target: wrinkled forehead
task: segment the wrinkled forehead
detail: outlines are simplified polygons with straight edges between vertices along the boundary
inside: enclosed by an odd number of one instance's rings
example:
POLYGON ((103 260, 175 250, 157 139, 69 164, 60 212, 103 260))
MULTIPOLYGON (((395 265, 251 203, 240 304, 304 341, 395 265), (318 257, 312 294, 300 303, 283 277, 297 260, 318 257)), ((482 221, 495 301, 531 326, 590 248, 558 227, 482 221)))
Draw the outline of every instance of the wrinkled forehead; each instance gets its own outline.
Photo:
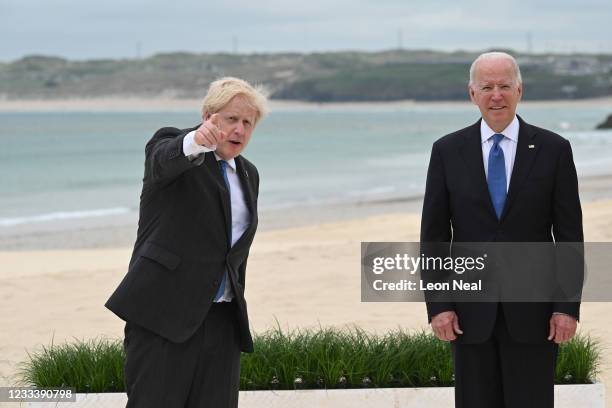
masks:
POLYGON ((478 62, 475 68, 475 82, 480 83, 515 83, 517 79, 514 70, 513 64, 509 61, 505 59, 497 59, 493 60, 484 60, 478 62))
POLYGON ((231 99, 221 110, 229 112, 236 113, 246 116, 253 117, 257 117, 257 109, 255 105, 251 101, 248 97, 242 94, 238 94, 231 99))

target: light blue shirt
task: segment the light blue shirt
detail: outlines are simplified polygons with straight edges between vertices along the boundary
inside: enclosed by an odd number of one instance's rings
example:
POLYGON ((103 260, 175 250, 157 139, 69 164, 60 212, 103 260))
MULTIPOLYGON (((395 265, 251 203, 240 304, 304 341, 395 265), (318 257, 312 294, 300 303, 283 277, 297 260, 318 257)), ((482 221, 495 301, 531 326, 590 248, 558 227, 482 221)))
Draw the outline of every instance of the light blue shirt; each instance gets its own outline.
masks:
MULTIPOLYGON (((518 119, 515 114, 514 118, 511 122, 502 132, 498 132, 506 136, 500 141, 499 145, 504 153, 506 176, 507 185, 505 190, 508 191, 513 167, 515 159, 518 139, 519 127, 518 119)), ((484 168, 486 177, 488 178, 488 161, 490 150, 493 145, 493 135, 497 133, 491 129, 483 118, 481 121, 481 138, 484 168)))

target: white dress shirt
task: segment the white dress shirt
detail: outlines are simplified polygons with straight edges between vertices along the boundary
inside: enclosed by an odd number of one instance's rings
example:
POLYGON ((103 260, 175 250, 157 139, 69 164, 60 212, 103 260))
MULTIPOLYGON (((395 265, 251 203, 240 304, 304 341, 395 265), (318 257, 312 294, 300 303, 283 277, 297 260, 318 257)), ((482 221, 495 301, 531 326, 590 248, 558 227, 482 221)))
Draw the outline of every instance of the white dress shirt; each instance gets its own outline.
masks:
MULTIPOLYGON (((233 158, 226 161, 228 165, 226 169, 228 181, 230 186, 231 220, 232 218, 232 232, 231 247, 239 240, 250 224, 250 213, 247 207, 241 183, 237 173, 235 160, 233 158)), ((195 130, 185 136, 183 140, 183 152, 191 161, 203 153, 216 150, 216 145, 214 149, 210 149, 205 146, 199 145, 195 142, 195 130)), ((225 301, 230 302, 233 298, 230 281, 226 281, 225 292, 218 301, 220 302, 225 301)), ((216 161, 224 160, 215 153, 216 161)))
POLYGON ((490 128, 484 119, 481 120, 481 140, 485 174, 488 180, 488 161, 490 150, 494 144, 493 135, 499 133, 503 134, 505 137, 500 141, 499 145, 504 154, 507 186, 506 187, 506 191, 508 191, 513 167, 516 154, 519 130, 519 123, 516 114, 514 118, 511 122, 502 132, 495 132, 490 128))

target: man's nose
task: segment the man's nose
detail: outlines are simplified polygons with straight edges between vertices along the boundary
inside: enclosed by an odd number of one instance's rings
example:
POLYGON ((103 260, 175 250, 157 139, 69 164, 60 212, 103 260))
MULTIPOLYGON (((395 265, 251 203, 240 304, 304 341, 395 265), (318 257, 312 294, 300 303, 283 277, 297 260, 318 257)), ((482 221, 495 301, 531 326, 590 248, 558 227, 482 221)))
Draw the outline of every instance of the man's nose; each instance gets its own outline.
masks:
POLYGON ((500 88, 496 86, 493 91, 493 98, 498 99, 500 99, 502 95, 501 89, 500 88))
POLYGON ((244 126, 241 122, 239 123, 238 123, 234 130, 237 135, 243 135, 244 133, 244 126))

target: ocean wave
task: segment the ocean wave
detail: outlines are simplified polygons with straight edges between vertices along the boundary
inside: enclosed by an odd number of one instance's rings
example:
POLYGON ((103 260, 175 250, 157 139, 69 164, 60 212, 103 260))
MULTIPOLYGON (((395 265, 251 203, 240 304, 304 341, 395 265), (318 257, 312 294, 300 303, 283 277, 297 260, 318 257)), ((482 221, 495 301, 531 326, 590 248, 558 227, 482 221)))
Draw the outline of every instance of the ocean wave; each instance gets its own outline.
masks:
POLYGON ((95 209, 91 210, 69 211, 63 211, 40 214, 18 217, 8 217, 4 218, 0 217, 0 227, 9 227, 24 224, 55 221, 60 220, 99 217, 129 213, 130 209, 126 207, 115 207, 113 208, 95 209))

